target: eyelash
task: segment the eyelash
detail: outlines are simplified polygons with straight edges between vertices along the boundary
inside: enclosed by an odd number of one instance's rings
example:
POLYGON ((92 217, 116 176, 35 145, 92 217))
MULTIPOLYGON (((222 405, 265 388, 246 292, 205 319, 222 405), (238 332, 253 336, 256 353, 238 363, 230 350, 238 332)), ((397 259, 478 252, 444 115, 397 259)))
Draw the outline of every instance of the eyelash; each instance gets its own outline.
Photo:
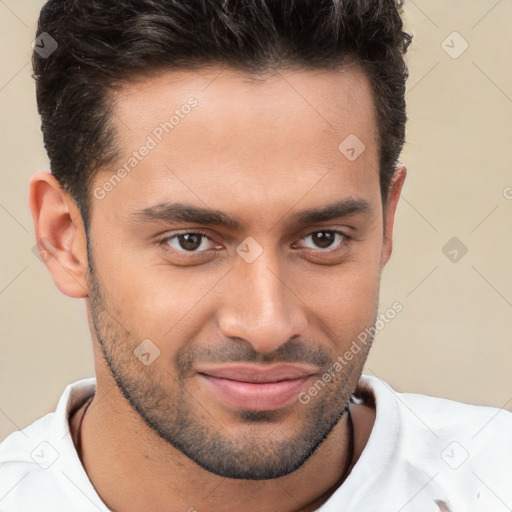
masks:
MULTIPOLYGON (((170 236, 167 236, 160 241, 160 244, 164 250, 168 252, 177 253, 186 257, 190 257, 192 258, 202 254, 207 254, 208 250, 197 252, 181 250, 170 248, 169 243, 172 240, 184 235, 198 235, 212 241, 210 237, 205 233, 199 230, 193 231, 185 231, 180 233, 176 233, 170 236)), ((349 244, 352 239, 348 234, 339 230, 329 229, 322 229, 320 230, 312 231, 303 236, 300 240, 302 240, 312 235, 319 233, 332 233, 336 235, 339 235, 343 238, 335 249, 325 248, 327 249, 316 249, 306 248, 306 249, 325 254, 330 254, 336 252, 349 244)))

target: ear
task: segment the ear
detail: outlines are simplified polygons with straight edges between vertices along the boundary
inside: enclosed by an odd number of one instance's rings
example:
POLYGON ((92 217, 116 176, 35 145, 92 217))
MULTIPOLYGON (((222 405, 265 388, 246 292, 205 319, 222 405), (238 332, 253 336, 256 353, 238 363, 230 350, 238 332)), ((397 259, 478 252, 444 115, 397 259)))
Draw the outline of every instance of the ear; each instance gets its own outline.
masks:
POLYGON ((392 252, 392 239, 395 214, 401 191, 406 177, 407 170, 404 164, 398 164, 395 169, 395 172, 389 186, 387 202, 384 212, 384 234, 383 247, 381 257, 381 269, 388 261, 392 252))
POLYGON ((53 175, 47 172, 39 172, 31 178, 29 186, 29 203, 35 229, 35 233, 40 254, 52 276, 57 288, 63 293, 73 298, 82 298, 87 296, 87 250, 85 232, 80 211, 69 194, 60 185, 53 175))

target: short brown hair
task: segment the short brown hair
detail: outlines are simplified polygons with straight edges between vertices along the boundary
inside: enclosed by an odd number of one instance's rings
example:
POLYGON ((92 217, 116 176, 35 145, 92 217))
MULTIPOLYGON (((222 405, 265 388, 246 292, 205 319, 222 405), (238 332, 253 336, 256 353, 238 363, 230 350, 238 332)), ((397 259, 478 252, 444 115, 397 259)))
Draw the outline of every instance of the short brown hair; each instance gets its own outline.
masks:
POLYGON ((91 179, 98 168, 116 160, 115 132, 108 92, 131 77, 165 69, 192 69, 216 63, 254 74, 285 67, 328 68, 355 61, 361 66, 371 83, 377 113, 380 142, 380 184, 383 202, 387 200, 387 191, 405 140, 406 109, 405 104, 405 83, 409 73, 403 58, 412 37, 403 31, 401 16, 402 2, 394 0, 49 0, 42 8, 38 22, 37 35, 47 32, 59 45, 47 58, 34 51, 32 59, 38 107, 42 122, 41 128, 53 175, 71 195, 79 207, 87 229, 91 179))

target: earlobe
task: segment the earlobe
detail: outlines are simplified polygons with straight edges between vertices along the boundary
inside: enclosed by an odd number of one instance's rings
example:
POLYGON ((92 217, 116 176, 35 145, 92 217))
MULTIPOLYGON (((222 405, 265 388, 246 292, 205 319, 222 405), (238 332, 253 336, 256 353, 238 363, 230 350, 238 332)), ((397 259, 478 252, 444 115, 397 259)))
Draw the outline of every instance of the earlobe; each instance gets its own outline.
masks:
POLYGON ((70 195, 63 189, 53 175, 47 172, 40 172, 32 177, 29 187, 29 203, 34 225, 36 238, 41 257, 49 270, 58 289, 64 294, 74 298, 82 298, 87 296, 87 249, 85 232, 80 212, 70 195))
POLYGON ((382 253, 381 258, 381 269, 388 261, 392 252, 392 242, 394 222, 397 205, 400 197, 401 192, 407 173, 407 167, 403 164, 398 164, 390 184, 388 193, 387 204, 384 213, 384 236, 382 253))

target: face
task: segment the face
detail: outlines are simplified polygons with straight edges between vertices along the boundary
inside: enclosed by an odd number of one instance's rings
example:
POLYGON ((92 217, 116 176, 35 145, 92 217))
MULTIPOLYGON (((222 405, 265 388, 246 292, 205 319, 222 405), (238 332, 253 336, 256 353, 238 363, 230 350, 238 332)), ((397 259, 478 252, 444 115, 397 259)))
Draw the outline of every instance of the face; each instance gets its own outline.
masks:
POLYGON ((94 178, 89 239, 89 303, 93 333, 119 389, 150 429, 205 469, 229 478, 264 479, 285 475, 301 466, 339 421, 361 373, 370 344, 365 345, 340 367, 335 365, 361 333, 375 323, 380 277, 389 243, 383 235, 386 218, 392 223, 393 205, 383 213, 379 181, 377 128, 370 88, 366 78, 357 67, 340 71, 284 71, 261 80, 250 80, 234 70, 212 68, 194 72, 173 72, 125 85, 115 97, 114 119, 119 135, 120 158, 116 165, 101 170, 94 178))

